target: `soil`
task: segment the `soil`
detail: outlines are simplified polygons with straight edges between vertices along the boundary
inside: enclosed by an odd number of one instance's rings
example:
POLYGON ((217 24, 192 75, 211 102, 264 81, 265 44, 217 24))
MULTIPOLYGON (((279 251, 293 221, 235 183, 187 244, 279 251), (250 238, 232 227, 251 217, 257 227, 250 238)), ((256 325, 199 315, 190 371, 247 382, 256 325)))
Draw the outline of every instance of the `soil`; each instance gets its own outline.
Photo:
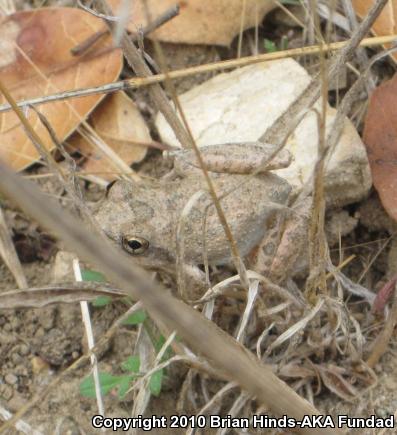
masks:
MULTIPOLYGON (((0 404, 13 414, 28 404, 38 395, 39 399, 21 419, 32 427, 24 433, 59 434, 90 434, 99 432, 92 427, 91 418, 98 413, 95 399, 83 397, 80 391, 80 383, 90 372, 88 364, 75 370, 65 371, 87 351, 79 304, 58 304, 41 309, 0 310, 0 404), (62 374, 62 380, 47 394, 43 393, 47 386, 62 374)), ((370 197, 358 204, 350 205, 327 216, 329 239, 334 247, 330 252, 337 265, 340 252, 337 228, 345 227, 345 235, 340 242, 346 256, 354 254, 358 257, 343 270, 352 281, 360 279, 363 286, 372 290, 377 289, 397 272, 393 268, 397 248, 393 242, 385 243, 395 230, 395 225, 382 209, 376 193, 372 192, 370 197)), ((397 343, 393 335, 387 351, 373 371, 376 378, 364 388, 357 388, 355 400, 347 401, 323 384, 314 398, 314 404, 322 413, 334 415, 343 414, 359 417, 373 414, 384 417, 394 414, 397 408, 397 366, 395 362, 397 343)), ((1 201, 30 288, 52 284, 56 272, 56 254, 63 249, 62 244, 17 210, 10 201, 1 201)), ((195 414, 224 384, 203 374, 199 374, 181 363, 175 363, 168 369, 159 397, 152 396, 144 415, 152 414, 169 416, 176 413, 195 414)), ((162 44, 171 70, 236 57, 237 41, 229 48, 162 44)), ((136 352, 137 337, 141 332, 137 326, 121 326, 115 333, 98 359, 100 372, 123 375, 122 363, 136 352)), ((94 336, 99 339, 126 310, 126 301, 118 301, 99 307, 90 306, 94 336)), ((103 398, 107 417, 130 417, 134 404, 134 395, 130 392, 122 399, 114 389, 103 398)), ((145 160, 134 168, 142 174, 159 177, 167 170, 158 150, 151 150, 145 160)), ((155 111, 145 90, 129 92, 140 108, 152 130, 153 138, 158 139, 153 122, 155 111)), ((292 46, 302 39, 297 29, 276 21, 276 25, 265 31, 261 30, 261 36, 279 41, 282 35, 289 34, 292 46)), ((67 199, 62 185, 53 177, 37 180, 47 194, 58 197, 61 204, 70 210, 70 203, 67 199)), ((374 317, 366 304, 359 315, 369 317, 368 327, 375 331, 364 346, 369 346, 382 327, 383 319, 374 317)), ((17 288, 14 279, 4 264, 0 264, 0 289, 3 293, 17 288)), ((211 77, 207 74, 178 80, 176 86, 178 92, 183 92, 211 77)), ((87 201, 97 201, 104 193, 103 189, 81 180, 81 187, 87 201)), ((226 413, 239 395, 234 391, 213 407, 220 413, 226 413)), ((216 318, 221 327, 230 330, 236 326, 236 317, 216 318)), ((30 175, 43 173, 44 169, 37 165, 27 171, 30 175)), ((185 430, 169 429, 158 432, 172 434, 185 433, 185 430)), ((250 43, 243 46, 243 54, 250 55, 250 43)), ((228 276, 229 272, 221 268, 213 273, 228 276)), ((149 54, 153 54, 152 44, 148 42, 146 48, 149 54)), ((359 430, 363 434, 376 434, 375 430, 359 430)), ((172 286, 172 279, 164 277, 166 285, 172 286)), ((253 34, 248 31, 246 40, 252 41, 253 34)), ((302 394, 310 398, 308 391, 298 390, 302 394)), ((131 75, 127 67, 122 74, 131 75)), ((22 433, 10 428, 9 433, 22 433)), ((217 433, 207 430, 199 433, 217 433)), ((236 430, 227 433, 243 433, 236 430)), ((331 359, 330 363, 339 364, 331 359)))

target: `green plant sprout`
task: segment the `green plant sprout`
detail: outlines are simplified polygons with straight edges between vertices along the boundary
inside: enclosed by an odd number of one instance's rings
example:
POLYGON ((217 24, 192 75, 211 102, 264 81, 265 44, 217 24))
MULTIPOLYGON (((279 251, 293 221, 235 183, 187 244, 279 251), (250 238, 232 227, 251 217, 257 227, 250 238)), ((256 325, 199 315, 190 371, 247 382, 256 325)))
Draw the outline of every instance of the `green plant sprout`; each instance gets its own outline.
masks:
MULTIPOLYGON (((121 370, 126 374, 119 375, 115 375, 105 372, 99 372, 99 380, 102 394, 106 395, 117 389, 119 400, 125 397, 133 382, 142 375, 140 372, 140 359, 138 355, 134 355, 129 357, 121 363, 121 370)), ((139 310, 128 317, 122 323, 129 326, 142 324, 147 331, 150 338, 157 353, 161 350, 166 340, 162 334, 155 340, 152 329, 149 325, 148 321, 148 317, 145 311, 139 310)), ((164 369, 159 369, 150 376, 149 383, 149 387, 150 393, 154 396, 160 396, 164 374, 164 369)), ((85 397, 91 398, 95 398, 95 386, 92 373, 82 381, 80 385, 80 394, 85 397)), ((171 349, 167 348, 160 362, 164 362, 171 357, 172 353, 171 349)))

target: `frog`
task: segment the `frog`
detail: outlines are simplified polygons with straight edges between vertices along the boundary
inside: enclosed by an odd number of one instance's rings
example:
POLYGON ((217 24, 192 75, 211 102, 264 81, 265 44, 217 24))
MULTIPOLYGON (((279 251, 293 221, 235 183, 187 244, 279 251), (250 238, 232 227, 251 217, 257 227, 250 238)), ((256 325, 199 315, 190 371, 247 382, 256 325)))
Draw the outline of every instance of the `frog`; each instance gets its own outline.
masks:
MULTIPOLYGON (((182 257, 183 263, 195 267, 205 264, 216 266, 230 264, 232 256, 229 241, 221 224, 204 176, 193 150, 180 149, 169 152, 165 158, 173 160, 173 169, 161 179, 140 181, 117 180, 110 186, 105 197, 95 208, 94 217, 107 236, 144 267, 168 269, 175 268, 178 258, 182 257)), ((286 149, 276 153, 273 145, 259 142, 234 143, 200 146, 200 152, 241 257, 245 258, 261 241, 279 213, 286 208, 291 191, 291 185, 271 170, 287 167, 291 161, 291 154, 286 149)))

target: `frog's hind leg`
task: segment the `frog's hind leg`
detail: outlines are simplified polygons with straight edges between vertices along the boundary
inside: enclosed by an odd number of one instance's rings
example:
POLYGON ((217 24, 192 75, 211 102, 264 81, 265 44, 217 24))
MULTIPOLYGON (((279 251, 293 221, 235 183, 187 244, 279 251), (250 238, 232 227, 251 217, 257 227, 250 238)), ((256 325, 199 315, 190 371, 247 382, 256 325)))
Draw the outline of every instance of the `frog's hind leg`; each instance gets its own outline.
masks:
POLYGON ((308 264, 308 251, 307 247, 311 200, 309 196, 290 211, 286 217, 279 216, 279 222, 268 232, 263 240, 250 257, 252 266, 255 270, 270 277, 274 282, 283 282, 288 276, 296 274, 299 263, 308 264))
MULTIPOLYGON (((291 155, 288 151, 284 150, 277 151, 273 145, 259 142, 244 142, 242 143, 230 143, 202 146, 199 148, 204 163, 208 171, 218 173, 243 174, 249 174, 255 172, 266 172, 270 170, 288 167, 291 162, 291 155)), ((192 150, 178 150, 168 154, 174 158, 174 170, 180 175, 184 176, 201 169, 195 154, 192 150)))

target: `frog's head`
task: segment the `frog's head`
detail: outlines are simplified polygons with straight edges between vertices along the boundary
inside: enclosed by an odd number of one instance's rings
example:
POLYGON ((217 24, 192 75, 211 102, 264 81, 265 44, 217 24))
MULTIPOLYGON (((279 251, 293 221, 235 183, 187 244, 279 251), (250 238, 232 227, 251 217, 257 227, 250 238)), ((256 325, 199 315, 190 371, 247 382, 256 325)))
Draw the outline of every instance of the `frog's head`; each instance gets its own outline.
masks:
POLYGON ((165 209, 164 192, 153 184, 141 183, 130 181, 120 180, 109 186, 106 196, 97 206, 94 216, 106 235, 126 252, 143 265, 151 265, 164 263, 170 261, 170 250, 169 246, 172 242, 168 229, 169 216, 165 209))

